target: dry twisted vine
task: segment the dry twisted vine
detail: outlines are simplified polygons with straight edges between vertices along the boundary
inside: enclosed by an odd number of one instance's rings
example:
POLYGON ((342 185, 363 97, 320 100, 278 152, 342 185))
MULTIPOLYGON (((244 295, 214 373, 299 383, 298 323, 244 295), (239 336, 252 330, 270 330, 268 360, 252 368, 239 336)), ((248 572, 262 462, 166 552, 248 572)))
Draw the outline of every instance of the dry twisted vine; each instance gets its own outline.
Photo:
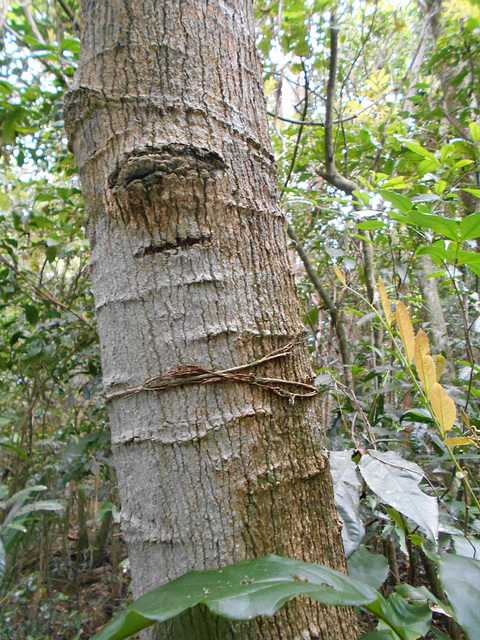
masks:
POLYGON ((285 397, 292 403, 298 398, 314 397, 318 392, 317 388, 311 385, 295 381, 255 376, 251 373, 244 373, 244 371, 272 360, 290 355, 296 341, 292 341, 283 347, 254 362, 224 370, 214 371, 193 365, 181 364, 164 375, 150 378, 140 385, 105 395, 105 402, 121 397, 128 397, 144 391, 158 391, 189 384, 203 384, 223 381, 244 383, 262 388, 267 389, 280 396, 285 397), (298 390, 292 392, 292 388, 298 390))

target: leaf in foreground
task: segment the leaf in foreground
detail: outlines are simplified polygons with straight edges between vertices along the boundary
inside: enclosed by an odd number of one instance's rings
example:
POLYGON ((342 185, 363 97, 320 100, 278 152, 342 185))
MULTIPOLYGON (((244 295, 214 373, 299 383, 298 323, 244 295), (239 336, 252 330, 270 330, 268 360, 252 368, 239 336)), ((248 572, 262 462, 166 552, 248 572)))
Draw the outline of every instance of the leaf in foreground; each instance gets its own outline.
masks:
POLYGON ((480 561, 453 554, 442 554, 438 557, 440 578, 443 587, 454 610, 457 620, 470 640, 477 640, 480 627, 480 561))
POLYGON ((94 636, 91 640, 122 640, 157 622, 163 622, 200 603, 204 604, 215 614, 235 620, 249 620, 259 615, 273 615, 283 604, 300 594, 306 595, 325 605, 361 605, 373 602, 379 598, 379 594, 369 586, 327 567, 271 555, 265 557, 243 561, 220 569, 201 572, 193 571, 144 595, 129 606, 94 636))

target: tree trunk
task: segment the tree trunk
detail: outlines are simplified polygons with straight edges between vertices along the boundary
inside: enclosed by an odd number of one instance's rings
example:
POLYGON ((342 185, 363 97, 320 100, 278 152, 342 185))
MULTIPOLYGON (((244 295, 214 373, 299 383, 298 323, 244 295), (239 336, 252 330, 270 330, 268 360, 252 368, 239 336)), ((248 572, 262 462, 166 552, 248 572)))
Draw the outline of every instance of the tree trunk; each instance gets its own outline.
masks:
MULTIPOLYGON (((110 398, 109 409, 125 536, 129 547, 135 597, 194 568, 207 569, 270 552, 344 568, 344 558, 316 399, 294 397, 292 393, 309 393, 308 387, 258 381, 258 377, 311 384, 312 373, 299 319, 295 289, 287 258, 284 220, 280 212, 274 165, 270 145, 250 0, 82 0, 83 31, 80 65, 66 102, 65 119, 70 142, 78 162, 89 219, 91 270, 101 347, 105 395, 110 398), (291 349, 262 364, 242 370, 244 379, 218 376, 208 384, 182 384, 181 373, 224 370, 250 363, 292 343, 291 349), (140 388, 147 380, 168 374, 161 391, 140 388)), ((218 621, 200 609, 143 637, 186 639, 203 638, 295 638, 348 639, 357 637, 351 612, 324 608, 298 599, 280 611, 274 618, 240 626, 218 621)))

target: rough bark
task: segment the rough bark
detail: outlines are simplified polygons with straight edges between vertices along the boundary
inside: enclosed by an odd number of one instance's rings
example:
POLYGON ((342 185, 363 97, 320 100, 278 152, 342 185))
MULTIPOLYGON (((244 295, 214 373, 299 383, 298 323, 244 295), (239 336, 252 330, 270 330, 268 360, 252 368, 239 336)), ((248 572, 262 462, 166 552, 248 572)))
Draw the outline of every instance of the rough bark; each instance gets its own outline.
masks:
MULTIPOLYGON (((294 401, 248 382, 217 381, 121 395, 123 389, 141 386, 148 378, 165 375, 184 364, 217 371, 250 363, 293 341, 292 353, 246 371, 259 376, 310 383, 313 375, 302 339, 296 295, 287 257, 284 221, 280 209, 255 42, 250 0, 83 0, 81 60, 65 109, 66 127, 79 167, 90 222, 91 270, 101 347, 105 394, 113 396, 109 409, 125 536, 129 547, 135 597, 194 568, 205 569, 272 552, 344 568, 344 557, 317 405, 312 397, 294 401)), ((154 632, 156 638, 314 638, 343 640, 357 637, 351 613, 299 600, 291 603, 273 618, 239 627, 218 621, 199 609, 154 632)))

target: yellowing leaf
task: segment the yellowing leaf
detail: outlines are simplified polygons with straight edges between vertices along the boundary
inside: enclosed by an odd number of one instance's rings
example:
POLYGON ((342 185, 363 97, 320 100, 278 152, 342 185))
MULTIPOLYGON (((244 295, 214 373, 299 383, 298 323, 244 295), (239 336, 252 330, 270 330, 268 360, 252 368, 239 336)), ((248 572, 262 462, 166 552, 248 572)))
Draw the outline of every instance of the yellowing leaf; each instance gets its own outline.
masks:
POLYGON ((424 356, 417 360, 416 357, 416 363, 417 371, 423 387, 428 398, 430 398, 430 394, 432 386, 436 383, 436 379, 435 364, 433 359, 429 354, 428 356, 424 356))
POLYGON ((414 358, 415 341, 413 328, 407 309, 402 301, 397 301, 396 306, 396 318, 399 335, 402 341, 407 358, 408 363, 411 364, 414 358))
POLYGON ((436 378, 437 382, 438 382, 446 367, 446 360, 443 355, 439 354, 438 353, 435 357, 436 373, 436 378))
POLYGON ((417 333, 415 340, 415 348, 414 353, 415 357, 415 361, 420 358, 425 356, 430 355, 430 347, 428 337, 426 333, 421 329, 417 333))
POLYGON ((442 429, 444 435, 450 431, 455 421, 456 415, 456 407, 454 401, 447 394, 443 386, 436 382, 432 386, 430 393, 430 399, 433 411, 442 429))
POLYGON ((470 428, 471 428, 471 424, 469 419, 463 407, 461 407, 460 410, 460 412, 462 420, 467 427, 470 428))
POLYGON ((421 328, 416 335, 415 342, 414 354, 417 371, 423 387, 428 398, 430 395, 430 390, 433 384, 437 381, 435 363, 433 359, 430 355, 430 348, 428 338, 425 332, 421 328))
POLYGON ((449 438, 444 440, 444 443, 450 446, 457 446, 475 444, 474 440, 468 437, 452 437, 454 438, 449 438))
POLYGON ((346 281, 344 272, 341 270, 339 268, 336 264, 333 264, 335 273, 340 280, 344 285, 346 285, 346 281))
POLYGON ((385 285, 381 279, 379 279, 378 284, 378 289, 381 303, 382 307, 388 326, 391 326, 392 318, 391 306, 389 301, 388 296, 385 285))

